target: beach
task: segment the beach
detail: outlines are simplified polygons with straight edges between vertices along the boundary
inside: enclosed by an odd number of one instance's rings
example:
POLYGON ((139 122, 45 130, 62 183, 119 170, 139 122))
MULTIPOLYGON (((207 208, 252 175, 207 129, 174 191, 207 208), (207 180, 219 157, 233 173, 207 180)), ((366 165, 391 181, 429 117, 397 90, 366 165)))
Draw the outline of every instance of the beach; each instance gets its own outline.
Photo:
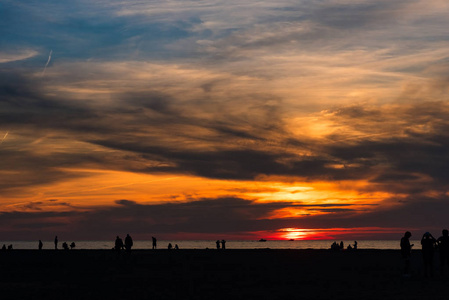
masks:
POLYGON ((416 250, 412 251, 412 276, 406 277, 402 276, 403 261, 398 250, 362 250, 352 251, 264 249, 244 250, 229 249, 223 250, 210 249, 206 250, 173 250, 134 250, 129 253, 110 250, 18 250, 0 252, 0 298, 5 299, 233 299, 428 299, 447 299, 445 290, 449 281, 449 276, 440 276, 437 252, 435 256, 435 272, 433 278, 425 278, 423 274, 420 251, 416 250))

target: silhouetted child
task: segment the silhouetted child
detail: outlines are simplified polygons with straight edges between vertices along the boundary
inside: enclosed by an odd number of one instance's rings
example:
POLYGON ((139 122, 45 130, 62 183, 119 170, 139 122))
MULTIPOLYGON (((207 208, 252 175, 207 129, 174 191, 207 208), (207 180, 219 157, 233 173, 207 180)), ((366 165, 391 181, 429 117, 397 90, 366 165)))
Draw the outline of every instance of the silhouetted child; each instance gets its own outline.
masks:
POLYGON ((342 240, 340 243, 340 250, 343 250, 344 248, 344 244, 342 240))
POLYGON ((74 243, 73 241, 70 245, 70 249, 72 249, 76 247, 75 241, 74 243))
POLYGON ((225 247, 226 241, 224 239, 221 241, 222 249, 226 249, 226 245, 225 247))
POLYGON ((8 245, 7 251, 8 250, 9 251, 13 250, 13 245, 12 244, 8 245))
POLYGON ((219 249, 220 249, 220 242, 218 239, 216 242, 216 248, 219 249))
POLYGON ((175 244, 175 245, 174 249, 177 250, 179 250, 178 244, 175 244))
POLYGON ((168 250, 171 250, 173 247, 171 243, 169 243, 168 246, 168 250))
POLYGON ((42 250, 43 246, 43 244, 41 240, 39 240, 38 247, 39 250, 42 250))
POLYGON ((445 229, 441 231, 443 235, 437 239, 438 249, 439 247, 440 261, 440 271, 443 276, 444 273, 444 269, 447 264, 449 268, 449 230, 445 229))
POLYGON ((6 251, 7 249, 5 244, 3 244, 2 249, 2 251, 6 251))
POLYGON ((55 250, 59 249, 58 248, 58 238, 56 235, 54 240, 55 250))
POLYGON ((130 252, 133 245, 133 241, 132 238, 128 233, 127 236, 125 238, 125 248, 127 252, 130 252))
POLYGON ((411 249, 414 245, 415 244, 410 244, 409 238, 411 237, 411 234, 408 230, 401 239, 400 243, 401 251, 401 255, 404 261, 404 275, 408 276, 410 271, 410 263, 411 249))
POLYGON ((62 244, 63 249, 65 250, 69 250, 68 244, 65 242, 62 244))
POLYGON ((354 241, 353 249, 356 250, 357 250, 357 245, 358 245, 357 241, 354 241))
POLYGON ((433 277, 433 266, 434 250, 434 246, 436 242, 435 238, 428 232, 426 232, 423 236, 421 240, 422 249, 422 253, 424 266, 424 274, 426 278, 429 275, 433 277))

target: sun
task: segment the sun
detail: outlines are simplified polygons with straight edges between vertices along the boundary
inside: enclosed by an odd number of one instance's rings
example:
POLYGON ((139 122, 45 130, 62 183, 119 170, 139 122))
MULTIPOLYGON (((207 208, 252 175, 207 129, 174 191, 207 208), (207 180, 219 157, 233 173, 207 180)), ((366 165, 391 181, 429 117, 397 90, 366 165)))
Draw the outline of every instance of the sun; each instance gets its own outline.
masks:
POLYGON ((290 240, 290 239, 299 240, 303 240, 307 239, 313 235, 313 233, 309 232, 311 231, 306 229, 292 228, 285 228, 278 230, 281 232, 280 237, 290 240))

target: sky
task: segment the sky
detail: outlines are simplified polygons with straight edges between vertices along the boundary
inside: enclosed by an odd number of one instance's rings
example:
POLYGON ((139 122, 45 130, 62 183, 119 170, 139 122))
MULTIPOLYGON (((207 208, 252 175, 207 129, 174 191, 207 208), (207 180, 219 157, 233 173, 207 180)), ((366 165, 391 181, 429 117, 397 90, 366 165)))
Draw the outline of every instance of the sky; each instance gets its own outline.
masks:
POLYGON ((24 240, 51 239, 55 235, 72 240, 113 240, 115 236, 130 233, 134 239, 148 239, 155 235, 160 239, 399 239, 407 229, 417 238, 428 230, 438 237, 442 228, 449 228, 449 30, 449 2, 445 0, 319 0, 315 1, 297 0, 196 0, 100 1, 3 0, 0 4, 0 240, 24 240))

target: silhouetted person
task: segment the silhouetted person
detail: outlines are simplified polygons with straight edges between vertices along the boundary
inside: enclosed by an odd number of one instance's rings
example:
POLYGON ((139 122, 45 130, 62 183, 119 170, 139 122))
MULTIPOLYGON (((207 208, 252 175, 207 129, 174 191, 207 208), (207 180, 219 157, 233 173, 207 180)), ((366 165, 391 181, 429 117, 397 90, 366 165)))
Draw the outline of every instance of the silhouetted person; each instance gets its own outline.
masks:
POLYGON ((127 252, 130 252, 133 245, 133 241, 132 238, 128 233, 127 236, 125 238, 125 248, 127 252))
POLYGON ((55 250, 59 249, 58 248, 58 238, 56 235, 54 240, 55 250))
POLYGON ((423 236, 421 240, 422 249, 422 253, 424 266, 424 274, 426 278, 429 275, 433 277, 433 266, 434 250, 434 246, 436 242, 435 238, 428 232, 426 232, 423 236))
POLYGON ((226 245, 225 247, 226 241, 223 239, 221 242, 222 247, 220 248, 225 249, 226 249, 226 245))
POLYGON ((168 246, 168 250, 171 250, 173 247, 171 243, 169 243, 168 246))
POLYGON ((130 251, 133 245, 133 241, 132 237, 128 234, 127 235, 125 238, 125 249, 130 251))
POLYGON ((340 250, 343 250, 344 249, 344 245, 343 241, 341 241, 339 247, 340 245, 340 250))
POLYGON ((220 249, 220 242, 218 239, 216 242, 216 248, 219 249, 220 249))
POLYGON ((116 251, 120 251, 123 247, 123 240, 118 236, 117 235, 115 242, 115 249, 116 251))
POLYGON ((340 246, 338 245, 336 241, 334 241, 331 246, 331 250, 335 251, 339 251, 340 250, 340 246))
POLYGON ((348 245, 347 248, 347 250, 352 251, 350 250, 354 250, 353 249, 351 245, 348 245))
POLYGON ((154 237, 152 237, 152 249, 156 249, 157 247, 157 239, 154 237))
POLYGON ((174 249, 177 250, 179 250, 178 244, 175 244, 175 245, 174 249))
POLYGON ((9 251, 13 250, 13 246, 11 243, 9 246, 8 244, 7 250, 9 251))
POLYGON ((39 250, 42 250, 43 246, 43 244, 41 240, 39 240, 38 247, 39 250))
POLYGON ((440 269, 442 276, 444 273, 444 269, 447 264, 449 268, 449 230, 445 229, 441 231, 443 235, 437 239, 438 249, 439 247, 440 261, 440 269))
POLYGON ((69 250, 69 247, 67 243, 65 241, 62 245, 62 246, 64 250, 69 250))
POLYGON ((357 250, 357 245, 358 245, 357 241, 354 241, 353 249, 356 250, 357 250))
POLYGON ((411 237, 411 234, 408 230, 401 239, 400 243, 401 251, 401 255, 404 261, 404 275, 409 275, 410 269, 410 263, 411 249, 414 245, 415 244, 410 244, 409 238, 411 237))
POLYGON ((3 244, 2 249, 2 251, 6 251, 7 249, 5 244, 3 244))
POLYGON ((70 245, 70 249, 72 249, 76 247, 75 241, 74 243, 73 241, 70 245))

